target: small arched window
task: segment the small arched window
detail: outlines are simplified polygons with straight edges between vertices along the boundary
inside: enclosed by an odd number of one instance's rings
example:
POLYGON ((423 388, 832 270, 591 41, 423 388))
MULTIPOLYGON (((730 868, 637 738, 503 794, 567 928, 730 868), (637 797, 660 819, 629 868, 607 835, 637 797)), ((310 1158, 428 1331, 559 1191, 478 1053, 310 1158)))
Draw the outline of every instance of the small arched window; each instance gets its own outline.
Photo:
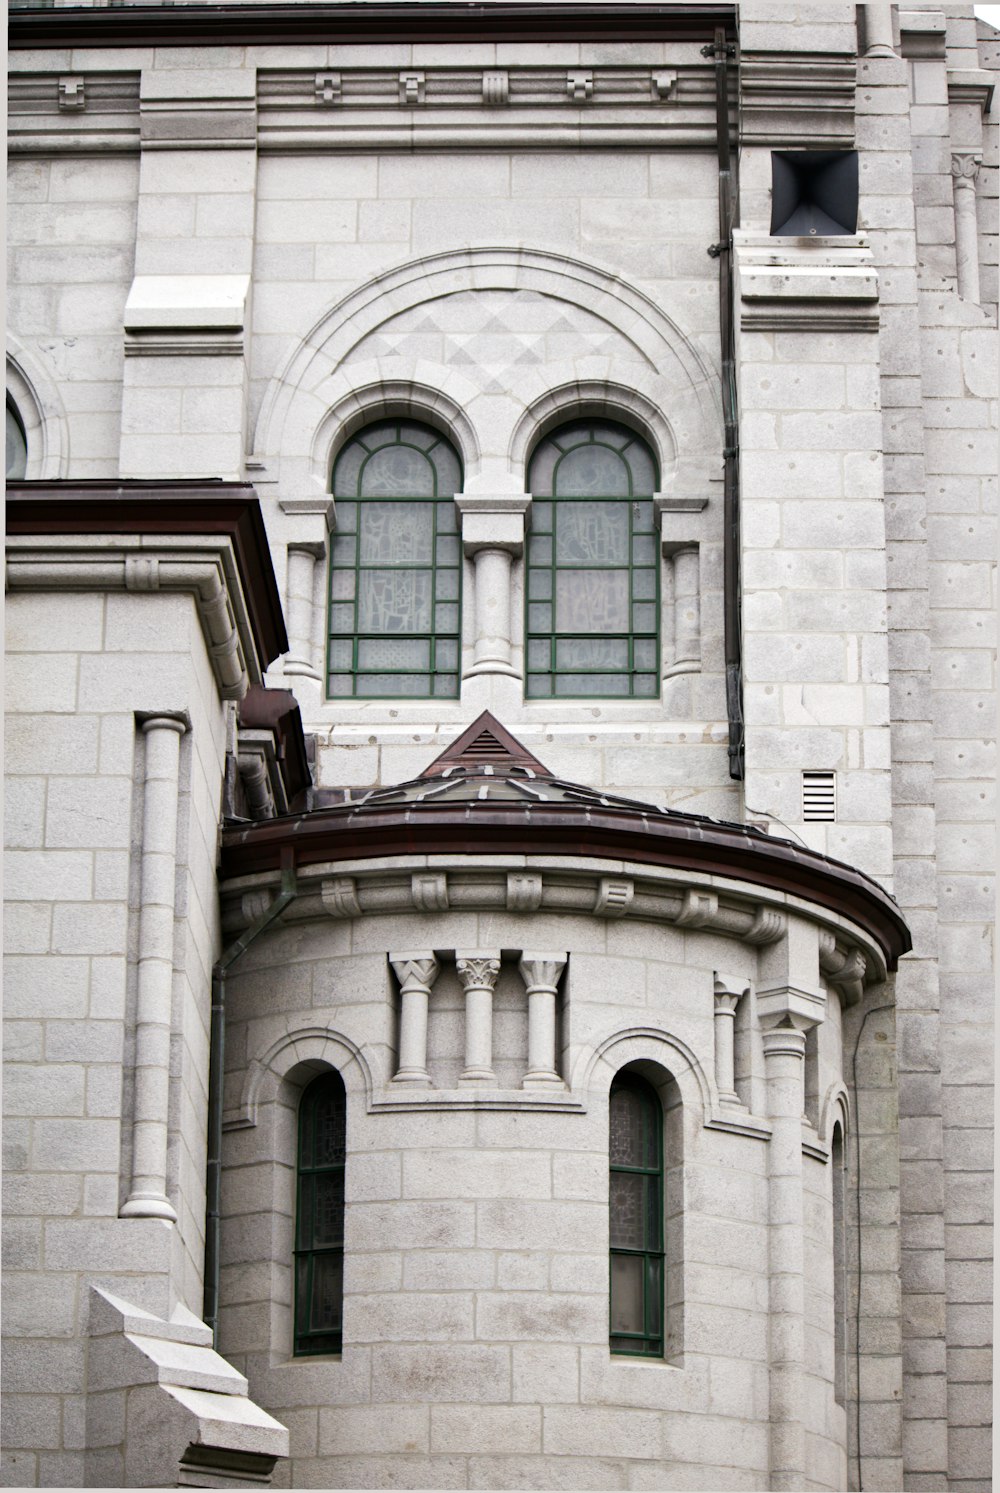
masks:
POLYGON ((7 480, 19 480, 25 477, 27 462, 27 443, 24 427, 17 409, 8 396, 6 403, 6 476, 7 480))
POLYGON ((645 1079, 626 1070, 616 1076, 611 1088, 609 1125, 610 1275, 610 1346, 612 1353, 659 1357, 664 1355, 664 1202, 663 1113, 658 1094, 645 1079))
POLYGON ((346 1130, 346 1096, 343 1081, 338 1072, 327 1072, 311 1082, 302 1095, 299 1110, 295 1266, 295 1355, 341 1353, 342 1345, 346 1130))
POLYGON ((607 421, 587 420, 567 425, 544 439, 534 452, 528 472, 532 503, 527 567, 526 690, 528 697, 656 697, 659 692, 659 565, 652 499, 657 487, 657 468, 651 449, 632 430, 607 421))
POLYGON ((412 422, 386 419, 365 429, 342 449, 333 468, 333 491, 336 502, 336 533, 332 541, 328 677, 330 697, 416 697, 457 698, 459 691, 461 552, 454 494, 461 489, 461 462, 453 446, 438 431, 412 422))

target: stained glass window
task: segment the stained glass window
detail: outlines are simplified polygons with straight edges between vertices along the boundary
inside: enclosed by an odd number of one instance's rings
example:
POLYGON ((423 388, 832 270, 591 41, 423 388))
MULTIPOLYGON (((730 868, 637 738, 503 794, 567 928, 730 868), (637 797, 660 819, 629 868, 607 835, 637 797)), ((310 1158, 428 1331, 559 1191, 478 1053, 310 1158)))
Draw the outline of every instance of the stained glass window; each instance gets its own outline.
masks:
POLYGON ((652 451, 633 431, 610 422, 587 420, 563 427, 539 444, 529 466, 529 487, 533 496, 527 563, 526 690, 528 697, 656 697, 659 692, 659 568, 652 498, 658 484, 652 451))
POLYGON ((617 1076, 611 1088, 609 1120, 610 1292, 610 1344, 611 1352, 661 1358, 664 1350, 664 1267, 663 1116, 657 1093, 644 1079, 626 1071, 617 1076))
POLYGON ((332 541, 327 694, 331 697, 421 697, 456 698, 459 692, 461 573, 461 544, 453 495, 461 489, 461 465, 455 449, 436 431, 413 422, 389 419, 368 427, 343 448, 333 468, 337 529, 332 541))
POLYGON ((299 1111, 298 1188, 296 1223, 295 1275, 295 1354, 341 1353, 342 1337, 346 1094, 340 1074, 331 1071, 314 1080, 303 1093, 299 1111))

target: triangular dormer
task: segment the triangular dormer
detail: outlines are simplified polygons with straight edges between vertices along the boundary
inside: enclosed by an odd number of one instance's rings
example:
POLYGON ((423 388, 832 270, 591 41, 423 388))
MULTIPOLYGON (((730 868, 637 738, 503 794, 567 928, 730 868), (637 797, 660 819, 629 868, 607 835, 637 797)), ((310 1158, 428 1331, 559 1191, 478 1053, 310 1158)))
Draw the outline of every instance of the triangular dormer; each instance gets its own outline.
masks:
POLYGON ((548 770, 514 737, 488 711, 484 712, 420 774, 421 778, 438 777, 453 767, 472 768, 489 765, 494 768, 522 768, 544 777, 552 776, 548 770))

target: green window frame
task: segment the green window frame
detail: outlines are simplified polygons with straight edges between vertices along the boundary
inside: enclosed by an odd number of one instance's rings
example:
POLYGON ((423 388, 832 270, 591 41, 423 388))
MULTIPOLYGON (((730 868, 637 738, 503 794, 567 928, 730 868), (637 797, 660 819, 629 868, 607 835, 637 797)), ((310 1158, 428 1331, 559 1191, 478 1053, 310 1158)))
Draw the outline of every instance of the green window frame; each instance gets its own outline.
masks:
POLYGON ((295 1307, 294 1356, 341 1353, 342 1348, 346 1133, 346 1093, 340 1073, 331 1070, 312 1081, 304 1091, 299 1104, 295 1265, 295 1307))
POLYGON ((655 1089, 643 1077, 626 1071, 617 1075, 611 1086, 609 1109, 610 1350, 614 1354, 662 1358, 664 1354, 664 1193, 663 1110, 655 1089))
POLYGON ((659 484, 656 460, 649 445, 629 428, 609 421, 583 420, 562 427, 545 438, 536 449, 529 465, 529 488, 532 495, 526 569, 526 694, 528 698, 659 698, 660 688, 660 558, 652 498, 659 484))
POLYGON ((336 504, 336 529, 331 542, 327 693, 329 698, 458 698, 460 689, 462 557, 458 515, 453 496, 462 489, 462 463, 455 448, 439 431, 409 420, 383 420, 367 427, 344 445, 333 466, 332 488, 336 504))

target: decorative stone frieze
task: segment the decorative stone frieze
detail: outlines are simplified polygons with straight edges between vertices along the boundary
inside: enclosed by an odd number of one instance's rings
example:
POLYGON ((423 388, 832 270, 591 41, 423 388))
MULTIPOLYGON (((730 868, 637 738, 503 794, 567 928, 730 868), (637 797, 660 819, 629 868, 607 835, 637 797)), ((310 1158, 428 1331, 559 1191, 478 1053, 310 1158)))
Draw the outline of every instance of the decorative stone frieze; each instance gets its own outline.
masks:
POLYGON ((484 70, 482 77, 482 92, 484 105, 492 106, 505 105, 509 99, 509 74, 505 69, 484 70))
POLYGON ((315 83, 316 104, 327 106, 335 105, 341 103, 342 91, 341 76, 339 72, 321 72, 316 74, 315 83))
POLYGON ((58 105, 61 110, 83 110, 86 106, 85 81, 82 76, 74 76, 64 75, 58 79, 58 105))
POLYGON ((404 71, 399 74, 399 97, 400 103, 410 106, 421 104, 425 101, 426 80, 423 71, 404 71))

